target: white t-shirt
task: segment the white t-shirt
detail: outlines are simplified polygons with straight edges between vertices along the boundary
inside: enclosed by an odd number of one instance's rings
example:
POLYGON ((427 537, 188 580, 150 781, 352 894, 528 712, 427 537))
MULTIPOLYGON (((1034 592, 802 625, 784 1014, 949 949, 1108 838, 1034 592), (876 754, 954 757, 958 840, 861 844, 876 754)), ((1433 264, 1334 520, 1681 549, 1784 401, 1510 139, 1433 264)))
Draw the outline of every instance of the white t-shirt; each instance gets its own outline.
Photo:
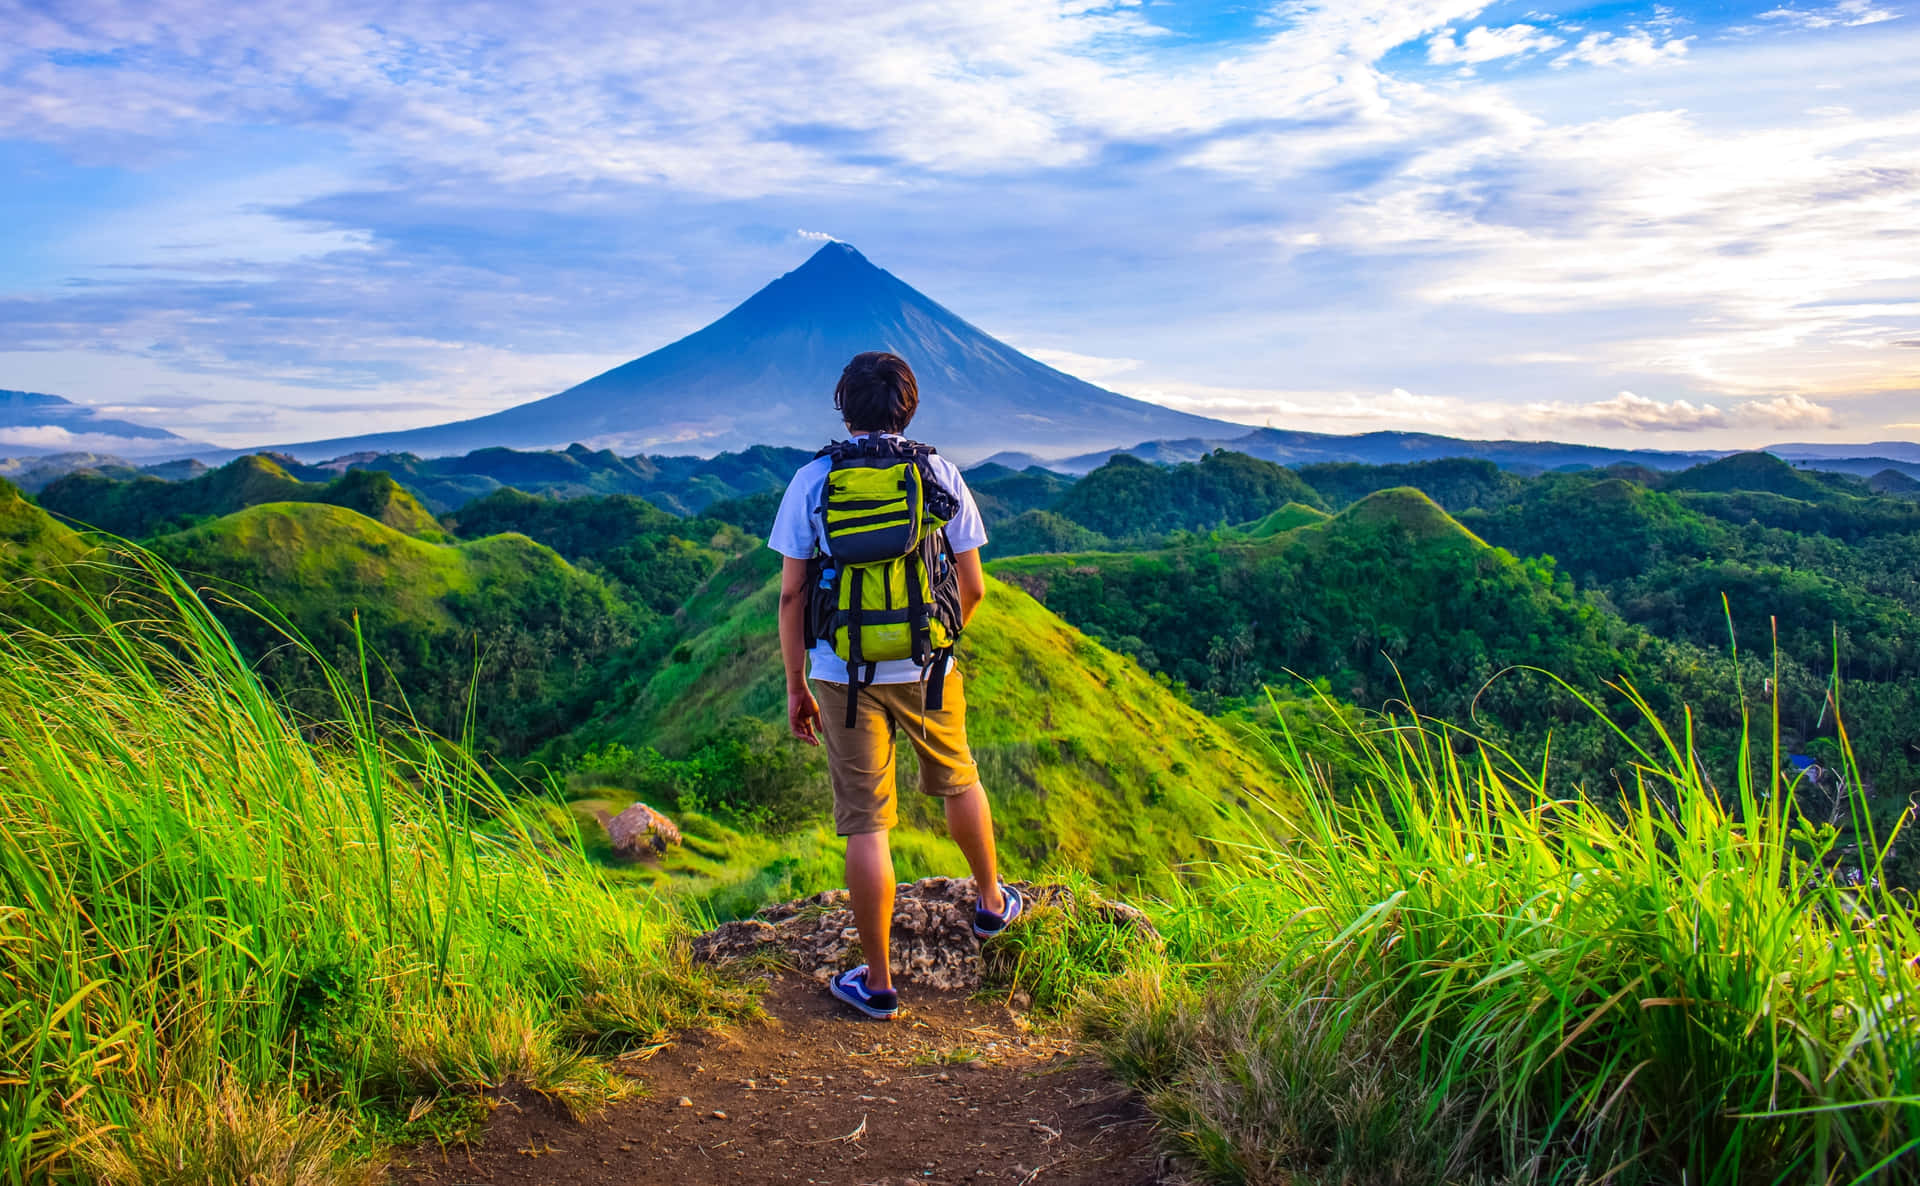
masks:
MULTIPOLYGON (((802 467, 790 482, 777 512, 768 542, 770 548, 786 557, 807 560, 820 553, 826 530, 818 508, 828 474, 833 466, 830 458, 821 457, 802 467)), ((982 547, 988 540, 981 514, 956 465, 936 453, 929 458, 930 469, 939 484, 960 499, 960 510, 945 528, 950 548, 956 556, 982 547)), ((826 641, 820 641, 809 654, 811 678, 836 683, 848 683, 847 666, 826 641)), ((926 672, 908 659, 876 662, 874 682, 883 684, 920 682, 926 672)))

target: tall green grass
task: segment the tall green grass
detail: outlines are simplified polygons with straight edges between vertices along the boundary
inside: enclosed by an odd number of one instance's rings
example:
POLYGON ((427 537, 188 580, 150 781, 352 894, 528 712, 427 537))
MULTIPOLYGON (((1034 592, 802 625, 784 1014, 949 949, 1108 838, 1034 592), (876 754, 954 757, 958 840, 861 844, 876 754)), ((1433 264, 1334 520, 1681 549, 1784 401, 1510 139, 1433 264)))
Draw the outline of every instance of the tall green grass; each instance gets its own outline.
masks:
POLYGON ((296 1183, 364 1178, 376 1131, 457 1108, 461 1093, 517 1077, 585 1112, 626 1090, 597 1055, 655 1045, 679 1024, 743 1007, 741 1000, 686 964, 673 915, 647 895, 615 891, 574 844, 524 824, 514 800, 454 746, 376 728, 361 689, 334 675, 335 720, 295 721, 263 686, 195 595, 160 565, 138 561, 83 582, 113 595, 72 595, 38 584, 39 608, 7 619, 0 634, 0 1181, 296 1183))
POLYGON ((1717 787, 1700 767, 1684 725, 1622 776, 1623 796, 1553 798, 1543 771, 1520 769, 1494 749, 1423 719, 1402 717, 1351 730, 1339 749, 1361 758, 1334 784, 1300 739, 1284 738, 1281 760, 1305 807, 1290 843, 1246 851, 1247 865, 1211 870, 1162 911, 1168 962, 1115 979, 1097 991, 1085 1021, 1116 1067, 1147 1092, 1175 1142, 1217 1181, 1256 1183, 1854 1183, 1920 1181, 1920 943, 1911 897, 1880 880, 1886 847, 1856 792, 1850 834, 1806 821, 1795 807, 1772 730, 1760 723, 1737 786, 1717 787))

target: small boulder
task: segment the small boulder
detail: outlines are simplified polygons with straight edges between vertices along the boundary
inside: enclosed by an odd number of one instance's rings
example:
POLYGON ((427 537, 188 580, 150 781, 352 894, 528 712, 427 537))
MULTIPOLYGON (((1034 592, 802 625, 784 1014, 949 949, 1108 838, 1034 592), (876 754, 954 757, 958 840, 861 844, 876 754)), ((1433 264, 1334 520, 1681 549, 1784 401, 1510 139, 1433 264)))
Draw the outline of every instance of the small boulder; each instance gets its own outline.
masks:
POLYGON ((662 855, 671 847, 681 843, 681 835, 678 829, 666 816, 642 803, 636 803, 611 818, 604 810, 596 814, 607 833, 616 855, 630 859, 662 855))

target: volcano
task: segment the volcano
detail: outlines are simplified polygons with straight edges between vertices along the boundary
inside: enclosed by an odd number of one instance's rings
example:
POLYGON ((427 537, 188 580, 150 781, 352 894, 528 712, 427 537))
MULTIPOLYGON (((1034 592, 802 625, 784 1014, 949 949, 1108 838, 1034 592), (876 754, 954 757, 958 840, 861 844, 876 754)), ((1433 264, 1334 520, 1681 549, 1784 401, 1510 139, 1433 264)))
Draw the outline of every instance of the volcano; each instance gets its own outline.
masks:
POLYGON ((276 447, 308 461, 365 451, 443 456, 494 446, 541 450, 577 443, 624 452, 710 453, 760 444, 814 447, 842 433, 830 396, 846 360, 865 350, 890 350, 909 360, 919 380, 922 402, 911 432, 965 462, 1008 448, 1053 457, 1158 438, 1239 435, 1247 429, 1119 395, 1046 366, 980 330, 840 242, 829 242, 798 268, 773 281, 721 318, 691 335, 547 398, 474 419, 431 427, 276 447))

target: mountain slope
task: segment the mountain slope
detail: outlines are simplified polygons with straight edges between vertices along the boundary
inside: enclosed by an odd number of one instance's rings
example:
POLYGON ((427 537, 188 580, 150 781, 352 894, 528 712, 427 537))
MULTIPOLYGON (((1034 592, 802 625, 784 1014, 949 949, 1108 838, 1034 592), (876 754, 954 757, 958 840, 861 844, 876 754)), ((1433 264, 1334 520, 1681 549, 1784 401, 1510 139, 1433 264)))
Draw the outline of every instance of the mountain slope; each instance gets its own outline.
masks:
MULTIPOLYGON (((988 598, 968 631, 959 663, 967 681, 970 738, 994 803, 1002 846, 1024 871, 1065 863, 1107 879, 1160 876, 1170 863, 1217 853, 1216 840, 1245 839, 1255 830, 1244 814, 1251 788, 1266 796, 1271 774, 1226 729, 1181 702, 1134 664, 1083 636, 1018 589, 991 580, 988 598)), ((659 662, 638 661, 627 685, 604 714, 568 741, 577 748, 617 741, 685 752, 721 723, 745 714, 784 723, 785 701, 775 622, 779 557, 762 548, 724 569, 693 599, 657 649, 672 651, 659 662)), ((903 777, 902 821, 925 823, 936 813, 903 777)))
POLYGON ((316 460, 360 450, 442 455, 501 445, 530 449, 577 443, 634 450, 667 443, 703 453, 762 444, 814 447, 842 432, 830 396, 845 362, 860 351, 887 349, 908 358, 920 381, 922 402, 913 433, 965 461, 1010 447, 1064 453, 1168 435, 1238 434, 1240 426, 1174 411, 1107 391, 1041 364, 981 331, 870 262, 850 246, 835 241, 706 328, 549 398, 470 420, 440 426, 284 447, 297 456, 316 460))

